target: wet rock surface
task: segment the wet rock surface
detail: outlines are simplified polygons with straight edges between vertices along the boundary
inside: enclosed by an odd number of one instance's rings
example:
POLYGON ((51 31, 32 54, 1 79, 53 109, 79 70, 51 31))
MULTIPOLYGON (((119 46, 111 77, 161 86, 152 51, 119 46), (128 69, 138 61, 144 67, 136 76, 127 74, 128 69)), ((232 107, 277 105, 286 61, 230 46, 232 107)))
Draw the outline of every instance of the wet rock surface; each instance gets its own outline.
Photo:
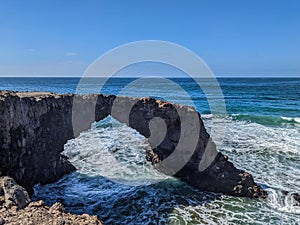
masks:
POLYGON ((0 91, 0 176, 8 175, 12 177, 31 194, 33 193, 33 186, 38 183, 45 184, 55 181, 76 169, 70 164, 66 157, 61 154, 67 141, 79 135, 81 131, 89 129, 92 122, 101 120, 109 115, 135 129, 148 139, 152 149, 147 152, 146 158, 161 172, 175 176, 188 183, 194 187, 204 191, 218 192, 236 196, 255 197, 265 197, 266 193, 254 181, 252 176, 244 171, 236 168, 224 155, 216 150, 216 146, 205 129, 201 116, 193 107, 178 105, 149 98, 138 99, 127 97, 117 97, 113 95, 103 95, 99 94, 79 95, 65 94, 0 91))
POLYGON ((297 193, 296 193, 292 194, 292 195, 295 201, 294 205, 299 206, 300 206, 300 195, 297 193))

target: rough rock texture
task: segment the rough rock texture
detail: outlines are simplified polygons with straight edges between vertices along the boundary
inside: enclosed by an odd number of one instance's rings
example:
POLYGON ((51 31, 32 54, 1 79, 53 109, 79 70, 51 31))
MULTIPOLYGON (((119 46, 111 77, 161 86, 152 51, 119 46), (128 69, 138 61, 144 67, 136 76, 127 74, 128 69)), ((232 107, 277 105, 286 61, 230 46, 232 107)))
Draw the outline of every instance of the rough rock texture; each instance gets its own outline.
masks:
POLYGON ((300 195, 297 193, 295 193, 291 196, 293 196, 295 202, 294 203, 295 206, 300 206, 300 195))
POLYGON ((17 184, 16 183, 12 178, 6 176, 0 178, 0 206, 4 205, 2 206, 9 208, 13 206, 16 206, 18 210, 19 209, 24 208, 30 201, 29 195, 28 194, 25 189, 17 184))
POLYGON ((200 115, 193 107, 178 105, 149 98, 144 98, 139 100, 123 97, 117 97, 115 106, 112 110, 112 116, 118 120, 125 123, 138 131, 148 139, 153 150, 147 152, 147 160, 151 162, 157 169, 167 174, 170 174, 188 183, 194 187, 204 191, 224 193, 230 195, 252 197, 266 197, 267 193, 258 186, 254 181, 252 175, 242 170, 235 168, 233 164, 228 161, 228 157, 216 151, 216 146, 211 139, 205 128, 200 115), (154 118, 161 118, 165 124, 165 138, 160 141, 156 141, 155 134, 159 133, 161 137, 161 130, 164 130, 162 124, 158 122, 151 130, 151 120, 154 118), (166 164, 160 162, 171 156, 175 150, 178 152, 172 161, 166 164), (213 161, 205 160, 204 154, 213 154, 213 161), (127 114, 126 106, 130 106, 129 118, 122 116, 127 114), (204 170, 198 170, 202 162, 204 170), (196 131, 199 136, 193 136, 196 131), (184 144, 179 146, 181 140, 184 144), (206 161, 210 162, 205 166, 206 161), (200 126, 195 126, 196 122, 200 126), (185 166, 178 167, 180 164, 185 166), (185 141, 180 138, 184 137, 185 141))
POLYGON ((2 193, 0 193, 0 225, 9 224, 18 225, 31 225, 35 224, 44 225, 65 224, 74 225, 76 224, 81 225, 88 224, 93 225, 102 224, 100 220, 98 220, 97 216, 91 216, 86 214, 80 215, 73 215, 69 213, 65 213, 63 205, 60 203, 56 203, 50 207, 44 206, 43 201, 34 202, 30 202, 29 196, 25 189, 18 185, 12 178, 8 177, 0 177, 0 185, 2 189, 2 193))
MULTIPOLYGON (((33 186, 38 183, 44 184, 55 181, 67 173, 76 170, 74 166, 70 164, 66 157, 60 154, 64 148, 64 144, 70 139, 74 138, 72 123, 72 111, 73 95, 60 95, 49 93, 20 93, 5 91, 0 91, 0 176, 7 175, 11 176, 31 194, 33 193, 33 186)), ((85 110, 93 101, 97 101, 98 95, 90 95, 77 97, 82 99, 79 106, 83 117, 78 120, 83 120, 85 125, 82 129, 87 129, 94 120, 89 122, 84 114, 85 110)), ((101 96, 99 98, 99 109, 97 114, 98 120, 105 118, 109 113, 110 97, 101 96), (108 109, 104 108, 108 105, 108 109)))
POLYGON ((64 207, 60 203, 56 203, 50 207, 44 206, 42 201, 37 201, 39 202, 34 202, 30 203, 27 207, 21 210, 18 210, 15 208, 8 209, 0 206, 0 225, 6 224, 17 225, 76 225, 100 225, 103 223, 95 216, 91 216, 87 214, 78 215, 74 215, 69 213, 64 212, 64 207))
POLYGON ((216 147, 206 130, 198 112, 192 107, 177 105, 149 98, 137 99, 132 98, 100 95, 66 95, 50 93, 24 93, 0 91, 0 174, 11 176, 31 193, 33 185, 37 183, 48 183, 56 180, 75 169, 61 153, 67 140, 76 137, 82 131, 88 129, 93 121, 98 121, 110 115, 133 128, 149 139, 152 150, 147 152, 147 159, 152 162, 155 167, 162 172, 176 176, 197 188, 204 191, 220 192, 231 195, 253 197, 265 197, 266 193, 254 181, 251 175, 234 167, 232 163, 228 161, 227 157, 216 151, 216 147), (159 140, 163 133, 164 140, 159 140), (177 154, 173 157, 175 149, 177 154), (170 159, 169 163, 163 163, 170 159))

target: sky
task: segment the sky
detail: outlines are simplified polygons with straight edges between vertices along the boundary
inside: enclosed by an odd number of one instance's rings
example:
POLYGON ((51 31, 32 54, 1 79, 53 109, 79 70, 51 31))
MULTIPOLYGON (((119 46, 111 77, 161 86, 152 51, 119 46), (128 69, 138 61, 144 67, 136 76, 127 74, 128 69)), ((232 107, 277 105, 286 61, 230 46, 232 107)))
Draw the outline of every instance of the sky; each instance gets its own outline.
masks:
POLYGON ((128 1, 116 0, 42 0, 0 0, 0 76, 81 76, 89 65, 100 56, 109 50, 125 43, 142 40, 162 40, 176 43, 189 49, 201 57, 212 70, 217 77, 258 77, 262 76, 283 77, 300 77, 300 1, 296 0, 218 0, 181 0, 150 0, 128 1))

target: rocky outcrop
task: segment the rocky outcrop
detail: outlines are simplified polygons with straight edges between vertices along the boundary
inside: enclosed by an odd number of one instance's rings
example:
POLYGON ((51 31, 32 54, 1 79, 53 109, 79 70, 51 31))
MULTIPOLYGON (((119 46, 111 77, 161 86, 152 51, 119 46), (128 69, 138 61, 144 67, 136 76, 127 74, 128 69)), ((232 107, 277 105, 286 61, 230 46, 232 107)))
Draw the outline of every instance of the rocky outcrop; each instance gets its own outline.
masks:
POLYGON ((231 195, 253 197, 265 197, 266 193, 254 181, 252 176, 242 170, 235 168, 228 158, 216 150, 216 147, 205 128, 200 115, 193 107, 177 105, 149 98, 137 99, 126 97, 118 97, 111 95, 80 95, 45 93, 23 93, 3 91, 0 94, 0 175, 11 175, 16 181, 32 194, 32 187, 37 183, 48 183, 56 180, 75 169, 61 153, 67 140, 76 137, 82 131, 90 128, 92 122, 101 120, 109 115, 135 129, 148 139, 152 149, 147 152, 147 158, 160 171, 177 177, 197 188, 204 191, 220 192, 231 195))
POLYGON ((235 168, 233 164, 228 161, 228 157, 216 151, 216 146, 212 140, 206 130, 200 115, 193 107, 178 105, 150 98, 146 98, 138 100, 124 97, 118 97, 111 112, 112 116, 118 120, 125 123, 138 131, 149 140, 152 150, 147 152, 147 160, 152 162, 155 167, 164 173, 172 175, 181 179, 194 187, 204 191, 223 193, 236 196, 257 197, 266 197, 267 193, 258 186, 254 181, 252 175, 242 170, 235 168), (156 118, 161 118, 156 120, 156 124, 152 125, 151 122, 156 118), (158 140, 160 137, 166 137, 162 140, 158 140), (210 161, 209 153, 213 156, 210 161), (129 115, 128 118, 123 115, 129 115), (175 150, 178 153, 174 154, 175 150))
POLYGON ((0 225, 9 224, 16 224, 29 225, 36 224, 51 225, 55 224, 84 225, 88 224, 91 225, 100 225, 102 224, 100 220, 98 220, 97 216, 91 216, 86 214, 80 215, 75 215, 68 213, 66 213, 62 204, 57 202, 50 207, 45 206, 43 201, 34 202, 30 202, 30 199, 25 189, 17 184, 15 182, 12 178, 8 177, 0 177, 0 225))
POLYGON ((0 177, 0 206, 6 207, 7 208, 16 207, 17 209, 21 209, 25 207, 30 201, 29 195, 28 194, 25 189, 17 184, 16 183, 12 178, 6 176, 4 177, 0 177))
MULTIPOLYGON (((31 194, 33 193, 33 186, 38 183, 44 184, 52 182, 57 180, 67 173, 75 170, 75 167, 69 163, 66 157, 60 154, 64 148, 64 144, 70 139, 74 138, 72 123, 72 113, 73 95, 60 95, 49 93, 21 93, 2 91, 0 95, 0 176, 7 175, 11 176, 31 194)), ((85 121, 83 129, 87 129, 92 121, 88 124, 85 120, 84 109, 89 108, 89 104, 99 97, 99 108, 96 120, 104 119, 109 113, 110 101, 112 97, 92 95, 88 96, 81 96, 82 118, 77 119, 85 121)))

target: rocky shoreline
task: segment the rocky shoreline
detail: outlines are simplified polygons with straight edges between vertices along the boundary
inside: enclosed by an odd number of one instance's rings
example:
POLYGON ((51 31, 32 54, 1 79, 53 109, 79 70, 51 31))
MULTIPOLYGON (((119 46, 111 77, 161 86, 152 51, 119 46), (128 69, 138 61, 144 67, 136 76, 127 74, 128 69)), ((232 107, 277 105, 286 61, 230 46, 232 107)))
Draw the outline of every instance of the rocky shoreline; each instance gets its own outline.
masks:
POLYGON ((58 202, 52 205, 51 207, 45 206, 43 201, 31 202, 28 194, 24 188, 20 186, 10 177, 5 176, 0 178, 0 225, 8 224, 19 225, 33 225, 35 224, 44 225, 100 225, 103 223, 95 216, 91 216, 86 214, 80 215, 74 215, 70 213, 66 213, 64 208, 62 204, 58 202))

